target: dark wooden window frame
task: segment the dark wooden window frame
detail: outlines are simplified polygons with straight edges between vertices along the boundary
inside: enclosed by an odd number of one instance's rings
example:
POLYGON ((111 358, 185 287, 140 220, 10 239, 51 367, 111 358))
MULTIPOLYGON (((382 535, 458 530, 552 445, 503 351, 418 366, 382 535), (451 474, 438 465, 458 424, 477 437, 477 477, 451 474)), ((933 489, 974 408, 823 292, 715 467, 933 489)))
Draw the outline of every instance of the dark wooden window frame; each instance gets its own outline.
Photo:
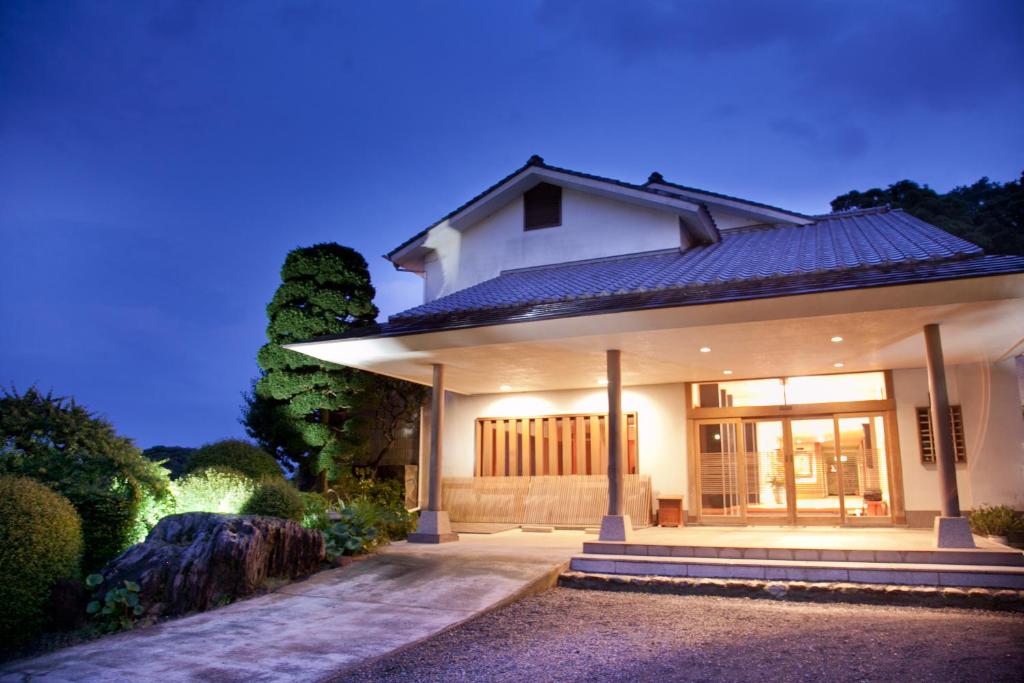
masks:
MULTIPOLYGON (((936 462, 932 436, 932 429, 930 413, 930 407, 916 407, 916 422, 919 440, 921 462, 925 464, 932 464, 936 462)), ((955 457, 955 463, 965 463, 967 459, 962 410, 961 405, 949 405, 955 457)))
POLYGON ((523 194, 523 223, 525 231, 557 227, 562 225, 562 202, 563 194, 562 187, 548 183, 540 183, 523 194))

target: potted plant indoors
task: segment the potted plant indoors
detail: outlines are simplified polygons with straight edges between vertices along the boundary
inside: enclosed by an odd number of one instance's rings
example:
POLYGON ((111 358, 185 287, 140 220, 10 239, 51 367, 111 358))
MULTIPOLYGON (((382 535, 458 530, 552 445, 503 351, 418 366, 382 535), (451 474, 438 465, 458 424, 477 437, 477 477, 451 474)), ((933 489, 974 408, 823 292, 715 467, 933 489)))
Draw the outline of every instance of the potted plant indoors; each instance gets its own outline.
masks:
POLYGON ((985 536, 998 543, 1006 544, 1008 534, 1021 529, 1023 524, 1020 513, 1007 505, 989 506, 982 505, 969 514, 969 521, 973 532, 985 536))

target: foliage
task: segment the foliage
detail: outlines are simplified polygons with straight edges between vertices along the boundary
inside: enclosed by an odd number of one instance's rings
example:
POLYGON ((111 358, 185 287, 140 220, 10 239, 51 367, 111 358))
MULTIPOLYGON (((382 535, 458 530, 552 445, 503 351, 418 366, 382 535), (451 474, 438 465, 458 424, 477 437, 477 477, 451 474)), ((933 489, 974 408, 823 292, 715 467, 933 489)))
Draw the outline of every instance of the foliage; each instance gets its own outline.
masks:
POLYGON ((301 522, 304 517, 306 503, 299 491, 289 482, 281 478, 265 479, 255 490, 253 494, 241 509, 241 514, 252 515, 262 515, 288 519, 301 522))
POLYGON ((94 415, 73 400, 41 393, 33 387, 20 395, 14 390, 0 393, 0 472, 27 476, 46 484, 69 499, 81 516, 85 545, 84 566, 88 569, 100 567, 131 544, 136 534, 141 501, 147 493, 158 500, 168 495, 168 471, 145 458, 129 439, 119 436, 107 421, 94 415))
POLYGON ((404 506, 404 495, 401 481, 390 479, 377 479, 370 476, 371 470, 357 468, 352 474, 339 478, 338 487, 344 500, 366 499, 377 505, 384 507, 404 506))
POLYGON ((224 468, 208 468, 191 473, 173 484, 176 513, 193 512, 213 512, 229 514, 238 514, 246 503, 252 496, 257 486, 257 482, 239 472, 224 468))
POLYGON ((854 190, 838 197, 831 202, 833 211, 866 208, 888 205, 906 210, 910 214, 980 246, 987 252, 995 254, 1024 254, 1024 174, 1021 179, 1004 183, 994 182, 984 177, 970 186, 959 186, 942 195, 928 187, 909 180, 902 180, 883 189, 875 188, 862 192, 854 190))
POLYGON ((382 532, 379 507, 365 500, 359 500, 345 506, 339 511, 340 519, 324 531, 326 550, 328 557, 335 558, 348 555, 365 554, 387 539, 382 532))
POLYGON ((307 528, 323 530, 327 529, 331 524, 329 513, 332 508, 330 501, 323 495, 316 492, 304 492, 300 494, 302 498, 304 507, 302 521, 302 525, 307 528))
POLYGON ((316 453, 305 441, 301 432, 288 412, 287 402, 277 400, 265 395, 258 394, 256 390, 257 381, 254 380, 250 391, 243 395, 244 404, 239 422, 243 425, 248 436, 254 440, 261 448, 272 455, 285 471, 295 475, 307 487, 315 482, 312 471, 307 467, 300 470, 300 464, 311 462, 316 453))
POLYGON ((176 447, 159 445, 143 450, 143 456, 167 469, 170 473, 170 478, 174 480, 183 477, 189 471, 191 457, 196 449, 188 447, 176 447))
POLYGON ((24 477, 0 476, 0 577, 0 650, 18 645, 38 633, 45 624, 45 612, 52 587, 57 581, 78 575, 83 543, 80 517, 69 501, 40 483, 24 477))
POLYGON ((1021 513, 1006 505, 990 506, 983 505, 970 513, 969 518, 970 525, 974 533, 984 535, 1003 536, 1024 529, 1024 520, 1021 513))
POLYGON ((159 496, 153 494, 151 490, 147 488, 142 490, 137 511, 134 517, 133 525, 129 540, 131 544, 139 543, 145 541, 149 533, 163 517, 175 513, 177 503, 172 490, 166 494, 159 496))
POLYGON ((353 437, 355 463, 372 468, 378 468, 387 454, 403 431, 414 427, 418 420, 421 406, 425 403, 431 393, 428 387, 389 377, 367 373, 360 373, 361 385, 353 402, 352 415, 357 418, 350 429, 353 437))
POLYGON ((213 467, 232 469, 257 480, 267 477, 283 477, 282 471, 274 457, 254 444, 238 439, 226 439, 202 446, 192 454, 189 471, 213 467))
MULTIPOLYGON (((260 409, 283 419, 293 432, 301 436, 304 446, 300 450, 291 440, 273 443, 275 456, 297 463, 304 481, 322 474, 334 476, 346 458, 350 438, 345 424, 357 380, 357 371, 317 360, 282 346, 373 324, 378 312, 372 301, 374 293, 365 259, 355 250, 331 242, 292 250, 287 256, 281 272, 282 282, 268 306, 267 343, 260 349, 257 360, 262 371, 255 388, 255 396, 271 404, 260 409), (290 450, 281 453, 285 443, 290 450)), ((257 433, 250 432, 260 443, 272 441, 269 434, 257 433)), ((246 420, 247 427, 267 424, 259 419, 246 420)), ((273 428, 278 434, 283 429, 278 425, 273 428)))
MULTIPOLYGON (((144 606, 140 603, 139 594, 140 588, 138 584, 132 581, 124 580, 122 586, 109 589, 101 595, 95 595, 93 600, 87 606, 86 611, 98 621, 102 630, 110 632, 133 629, 137 619, 144 613, 144 606)), ((86 580, 86 585, 90 588, 95 588, 104 582, 101 574, 90 574, 86 580)))

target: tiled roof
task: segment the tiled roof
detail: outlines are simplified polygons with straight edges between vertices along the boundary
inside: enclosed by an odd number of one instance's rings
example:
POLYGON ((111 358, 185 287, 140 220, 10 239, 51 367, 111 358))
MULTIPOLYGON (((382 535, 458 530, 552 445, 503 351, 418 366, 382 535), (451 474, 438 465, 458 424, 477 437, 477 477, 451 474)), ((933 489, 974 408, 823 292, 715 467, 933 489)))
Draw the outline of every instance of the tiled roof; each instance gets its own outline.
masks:
POLYGON ((721 283, 748 281, 914 262, 954 259, 981 253, 980 248, 900 211, 874 210, 827 216, 812 225, 745 228, 724 231, 720 242, 683 251, 677 249, 508 271, 494 278, 392 316, 391 320, 494 308, 529 303, 541 303, 610 295, 704 286, 721 283))

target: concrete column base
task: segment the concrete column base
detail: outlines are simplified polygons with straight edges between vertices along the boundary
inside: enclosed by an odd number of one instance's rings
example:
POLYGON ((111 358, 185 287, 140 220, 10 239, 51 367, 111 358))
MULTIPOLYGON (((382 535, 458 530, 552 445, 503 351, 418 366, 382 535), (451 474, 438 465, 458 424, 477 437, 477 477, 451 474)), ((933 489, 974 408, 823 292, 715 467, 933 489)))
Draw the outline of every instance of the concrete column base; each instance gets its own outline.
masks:
POLYGON ((602 518, 599 536, 599 541, 627 542, 631 540, 632 532, 632 525, 629 515, 606 515, 602 518))
POLYGON ((940 517, 934 519, 934 528, 936 547, 943 548, 976 548, 968 520, 963 517, 940 517))
POLYGON ((406 538, 409 543, 441 543, 459 541, 458 535, 451 530, 450 520, 447 511, 433 511, 423 510, 420 514, 417 530, 406 538))

